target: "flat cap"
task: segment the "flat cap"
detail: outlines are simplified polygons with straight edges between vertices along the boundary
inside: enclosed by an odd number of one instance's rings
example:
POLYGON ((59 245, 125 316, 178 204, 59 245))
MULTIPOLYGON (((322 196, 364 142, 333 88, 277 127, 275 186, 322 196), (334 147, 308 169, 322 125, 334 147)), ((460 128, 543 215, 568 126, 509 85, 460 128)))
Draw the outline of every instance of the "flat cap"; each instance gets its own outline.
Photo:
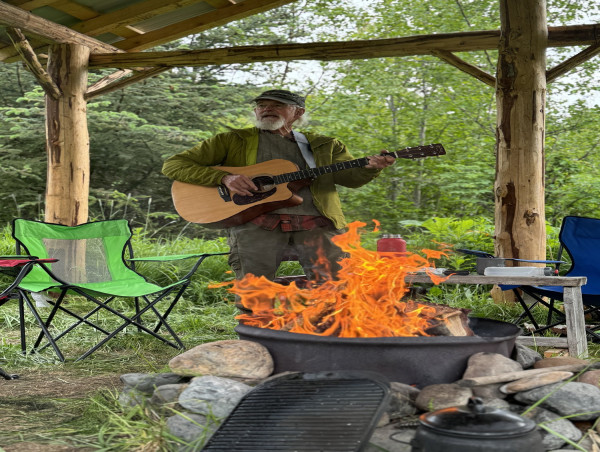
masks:
POLYGON ((254 103, 260 100, 273 100, 292 105, 295 105, 304 108, 305 106, 305 98, 299 95, 286 90, 269 90, 260 94, 260 95, 253 99, 254 103))

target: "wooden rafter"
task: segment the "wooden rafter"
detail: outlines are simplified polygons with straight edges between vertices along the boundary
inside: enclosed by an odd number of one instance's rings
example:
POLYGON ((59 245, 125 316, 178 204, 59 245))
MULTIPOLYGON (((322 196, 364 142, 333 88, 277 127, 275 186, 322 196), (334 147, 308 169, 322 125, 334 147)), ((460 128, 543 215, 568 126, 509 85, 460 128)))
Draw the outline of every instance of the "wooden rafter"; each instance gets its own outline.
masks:
POLYGON ((432 54, 462 71, 474 77, 490 86, 495 87, 496 83, 496 78, 477 67, 466 62, 455 55, 451 52, 443 51, 434 51, 432 54))
MULTIPOLYGON (((451 33, 443 33, 432 35, 358 41, 302 43, 255 46, 243 46, 227 48, 199 50, 188 50, 161 52, 130 52, 121 55, 114 53, 94 54, 90 55, 90 67, 99 68, 105 67, 122 68, 141 66, 177 67, 277 61, 308 60, 318 60, 322 61, 432 54, 434 52, 459 52, 497 49, 500 38, 500 30, 451 33)), ((595 43, 596 37, 595 30, 600 29, 600 24, 568 27, 549 27, 548 47, 554 47, 595 43)), ((458 64, 458 57, 451 58, 458 64)), ((479 74, 482 78, 486 78, 483 74, 479 74)))
POLYGON ((575 67, 592 58, 600 53, 600 42, 585 49, 546 72, 546 79, 548 83, 563 75, 575 67))
POLYGON ((132 38, 116 43, 119 48, 129 51, 139 51, 172 41, 219 26, 290 3, 297 0, 245 0, 244 2, 238 3, 230 3, 222 8, 216 10, 202 15, 179 22, 173 25, 156 30, 137 37, 132 38))
POLYGON ((89 87, 84 99, 89 100, 98 96, 121 89, 145 79, 169 70, 172 68, 158 68, 152 68, 138 72, 126 78, 123 78, 130 73, 132 72, 128 70, 118 71, 114 75, 118 75, 118 79, 107 84, 108 78, 103 79, 95 84, 89 87), (121 72, 124 74, 116 74, 121 72))
POLYGON ((38 81, 47 95, 56 100, 61 97, 61 92, 59 88, 40 63, 35 53, 29 44, 26 38, 20 30, 8 27, 6 31, 13 44, 23 59, 25 63, 34 76, 38 81))
MULTIPOLYGON (((50 43, 76 43, 88 47, 93 52, 123 52, 118 48, 81 33, 79 33, 69 28, 55 23, 8 4, 0 1, 0 25, 20 29, 23 33, 33 34, 38 39, 50 43)), ((0 61, 5 59, 8 56, 15 56, 16 50, 12 47, 8 53, 5 48, 0 50, 0 61)))

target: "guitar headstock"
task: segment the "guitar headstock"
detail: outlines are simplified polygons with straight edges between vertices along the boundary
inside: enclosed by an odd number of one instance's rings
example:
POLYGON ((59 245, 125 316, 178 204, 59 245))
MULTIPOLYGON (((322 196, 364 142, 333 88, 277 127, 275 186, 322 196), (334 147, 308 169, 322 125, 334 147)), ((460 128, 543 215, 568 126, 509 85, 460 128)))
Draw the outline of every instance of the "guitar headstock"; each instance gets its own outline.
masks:
POLYGON ((411 147, 396 151, 392 153, 396 158, 404 158, 413 159, 422 158, 432 156, 446 155, 446 152, 442 144, 437 143, 423 146, 411 147))

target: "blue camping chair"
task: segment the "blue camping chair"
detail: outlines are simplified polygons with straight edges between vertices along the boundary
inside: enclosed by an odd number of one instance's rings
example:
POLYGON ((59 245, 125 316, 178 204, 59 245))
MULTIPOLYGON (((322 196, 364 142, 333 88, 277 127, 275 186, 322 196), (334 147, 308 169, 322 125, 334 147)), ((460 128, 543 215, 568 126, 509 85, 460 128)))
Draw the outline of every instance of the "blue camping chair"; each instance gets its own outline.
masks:
MULTIPOLYGON (((600 219, 576 216, 566 216, 563 220, 559 236, 560 245, 557 259, 560 260, 563 251, 567 252, 571 261, 571 266, 564 276, 582 276, 587 277, 587 284, 582 286, 582 298, 585 311, 585 315, 593 317, 600 313, 600 219)), ((526 318, 530 320, 535 328, 531 333, 539 333, 565 322, 565 314, 557 308, 556 303, 563 300, 563 287, 557 286, 519 286, 518 288, 506 286, 502 289, 512 289, 525 312, 515 323, 519 323, 526 318), (539 325, 532 313, 532 308, 537 305, 546 307, 549 311, 545 325, 539 325), (533 304, 526 304, 518 289, 529 295, 535 300, 533 304)), ((596 331, 600 330, 600 325, 586 327, 587 334, 595 341, 600 341, 600 336, 596 331)), ((560 264, 556 264, 557 270, 560 264)))

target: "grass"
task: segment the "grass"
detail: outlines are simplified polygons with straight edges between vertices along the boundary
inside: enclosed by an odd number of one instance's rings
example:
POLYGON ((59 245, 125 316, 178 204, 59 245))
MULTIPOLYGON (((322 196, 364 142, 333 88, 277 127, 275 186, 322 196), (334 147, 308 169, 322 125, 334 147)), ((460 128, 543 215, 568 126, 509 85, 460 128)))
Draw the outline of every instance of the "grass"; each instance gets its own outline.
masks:
MULTIPOLYGON (((62 338, 58 343, 68 359, 63 363, 57 359, 50 347, 39 353, 23 356, 20 351, 17 300, 11 300, 0 308, 0 365, 8 371, 21 374, 21 380, 9 382, 0 381, 0 399, 4 408, 0 433, 0 448, 23 443, 28 445, 28 452, 42 451, 46 452, 61 451, 60 447, 67 445, 73 450, 94 451, 176 451, 175 440, 167 433, 164 417, 146 405, 125 409, 117 402, 122 386, 118 377, 125 373, 169 372, 168 361, 181 352, 129 327, 85 360, 75 363, 73 359, 103 337, 86 326, 62 338)), ((170 323, 188 348, 207 342, 237 338, 234 332, 236 310, 231 295, 224 289, 208 289, 209 284, 232 278, 225 255, 208 259, 202 264, 185 296, 170 315, 170 323)), ((517 304, 497 304, 490 298, 489 287, 441 285, 429 288, 428 300, 471 310, 471 315, 511 322, 521 313, 517 304)), ((150 240, 141 236, 134 239, 134 247, 138 256, 181 254, 200 251, 212 252, 227 250, 224 239, 208 241, 180 237, 172 242, 162 239, 150 240)), ((158 284, 167 284, 185 272, 186 261, 178 261, 173 264, 143 263, 136 268, 158 284)), ((32 345, 39 329, 28 312, 26 323, 28 344, 32 345)), ((0 238, 0 254, 12 254, 11 239, 6 235, 0 238)), ((68 303, 71 309, 83 312, 88 305, 78 298, 69 298, 68 303)), ((281 274, 292 274, 300 271, 297 264, 288 262, 282 267, 281 274)), ((115 320, 97 313, 93 321, 108 325, 115 320)), ((590 357, 600 357, 600 347, 590 343, 590 357)), ((57 327, 66 326, 66 320, 57 319, 57 327)), ((7 277, 0 284, 9 282, 7 277)))

